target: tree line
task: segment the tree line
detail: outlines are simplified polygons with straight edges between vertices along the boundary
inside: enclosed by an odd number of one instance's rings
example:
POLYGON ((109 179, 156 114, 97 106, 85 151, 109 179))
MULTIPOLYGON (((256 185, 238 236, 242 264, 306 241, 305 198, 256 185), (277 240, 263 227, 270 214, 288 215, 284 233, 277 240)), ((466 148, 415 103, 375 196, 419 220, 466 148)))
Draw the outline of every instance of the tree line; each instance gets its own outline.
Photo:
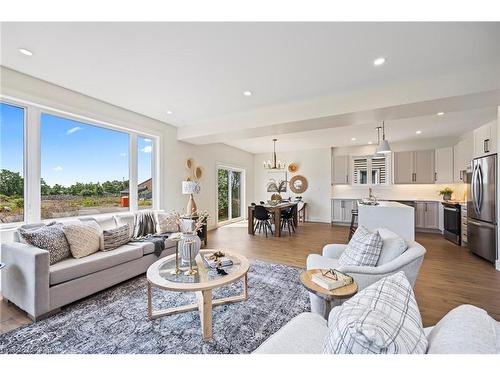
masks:
MULTIPOLYGON (((50 195, 63 195, 86 196, 120 195, 120 191, 127 189, 129 185, 128 180, 122 181, 117 180, 93 183, 93 182, 86 183, 76 182, 76 183, 66 187, 59 184, 49 185, 41 178, 41 195, 45 196, 50 195)), ((20 173, 4 169, 0 169, 0 194, 11 197, 22 197, 24 188, 24 180, 20 173)))

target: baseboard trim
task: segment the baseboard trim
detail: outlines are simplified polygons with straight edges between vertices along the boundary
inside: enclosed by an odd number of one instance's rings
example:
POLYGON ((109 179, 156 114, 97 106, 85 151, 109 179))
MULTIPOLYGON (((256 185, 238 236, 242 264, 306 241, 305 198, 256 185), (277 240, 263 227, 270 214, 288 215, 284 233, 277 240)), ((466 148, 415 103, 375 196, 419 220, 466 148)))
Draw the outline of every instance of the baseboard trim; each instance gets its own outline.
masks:
POLYGON ((500 271, 500 259, 498 260, 496 260, 495 267, 497 271, 500 271))

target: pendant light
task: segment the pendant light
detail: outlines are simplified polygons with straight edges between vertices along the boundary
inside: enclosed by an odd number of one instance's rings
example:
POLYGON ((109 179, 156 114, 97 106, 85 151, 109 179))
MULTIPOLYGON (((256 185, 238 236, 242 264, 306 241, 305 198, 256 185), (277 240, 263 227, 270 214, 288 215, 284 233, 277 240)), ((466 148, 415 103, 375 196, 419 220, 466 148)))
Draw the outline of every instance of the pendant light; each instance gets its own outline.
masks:
POLYGON ((286 163, 281 161, 282 160, 277 160, 276 151, 276 147, 275 147, 277 139, 273 139, 273 149, 272 160, 268 160, 263 162, 264 168, 274 170, 280 170, 285 168, 286 167, 286 163))
POLYGON ((376 151, 377 154, 383 154, 390 153, 391 151, 391 149, 389 143, 385 138, 385 122, 383 122, 382 127, 382 140, 379 144, 376 151))

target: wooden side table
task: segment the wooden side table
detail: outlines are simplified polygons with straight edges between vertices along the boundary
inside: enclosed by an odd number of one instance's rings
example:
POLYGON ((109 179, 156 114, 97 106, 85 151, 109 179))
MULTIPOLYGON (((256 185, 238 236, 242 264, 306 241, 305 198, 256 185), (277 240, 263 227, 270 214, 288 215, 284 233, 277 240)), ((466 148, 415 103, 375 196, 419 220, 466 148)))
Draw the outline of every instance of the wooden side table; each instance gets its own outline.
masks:
POLYGON ((351 284, 346 286, 331 290, 325 289, 321 287, 312 281, 312 275, 323 272, 328 270, 316 269, 303 271, 300 275, 300 280, 302 284, 309 292, 313 293, 325 301, 325 311, 323 312, 323 316, 326 320, 332 307, 332 301, 337 300, 348 299, 356 294, 358 290, 358 286, 355 281, 351 284))

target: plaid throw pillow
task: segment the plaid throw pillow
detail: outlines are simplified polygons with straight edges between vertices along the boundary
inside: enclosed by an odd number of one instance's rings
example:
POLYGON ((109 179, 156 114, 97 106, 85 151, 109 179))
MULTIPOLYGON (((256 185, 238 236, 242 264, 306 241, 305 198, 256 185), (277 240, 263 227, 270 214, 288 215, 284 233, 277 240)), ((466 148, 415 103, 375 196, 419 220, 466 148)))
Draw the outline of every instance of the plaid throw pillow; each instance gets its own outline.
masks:
POLYGON ((363 226, 359 226, 350 241, 347 247, 344 251, 339 259, 339 265, 348 266, 369 266, 373 267, 377 264, 381 251, 383 243, 383 239, 377 231, 373 233, 368 230, 363 226))
POLYGON ((422 325, 420 314, 411 285, 402 271, 396 274, 385 278, 366 288, 340 306, 332 311, 330 319, 331 325, 324 347, 324 353, 335 354, 422 354, 426 352, 428 343, 422 325))

